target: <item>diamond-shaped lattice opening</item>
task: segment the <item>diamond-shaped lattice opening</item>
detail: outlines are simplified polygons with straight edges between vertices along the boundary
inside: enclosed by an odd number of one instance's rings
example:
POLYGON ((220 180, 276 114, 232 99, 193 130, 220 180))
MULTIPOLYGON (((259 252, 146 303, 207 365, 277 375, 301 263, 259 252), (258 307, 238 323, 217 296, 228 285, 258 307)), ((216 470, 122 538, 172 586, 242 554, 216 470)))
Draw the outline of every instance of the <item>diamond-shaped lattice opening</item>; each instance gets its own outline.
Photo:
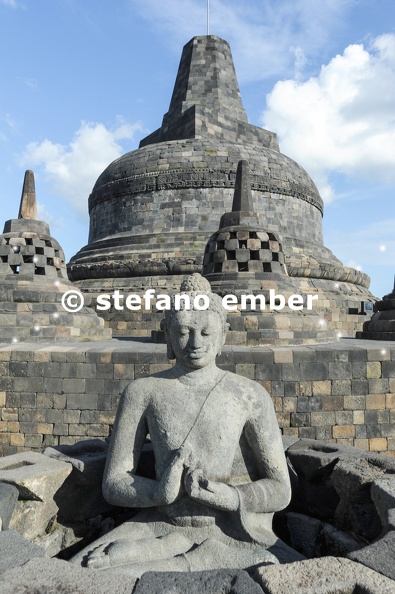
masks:
POLYGON ((47 240, 45 240, 45 243, 46 247, 52 247, 52 245, 51 241, 47 240))
POLYGON ((19 272, 20 266, 18 265, 11 265, 10 267, 13 273, 15 274, 19 274, 19 272))
POLYGON ((36 254, 43 255, 44 255, 44 248, 40 247, 36 247, 36 254))
POLYGON ((238 262, 238 271, 241 272, 247 272, 248 270, 248 262, 238 262))
POLYGON ((53 258, 47 258, 47 265, 52 266, 54 266, 54 262, 53 258))
POLYGON ((25 238, 26 244, 27 245, 33 245, 33 239, 31 238, 25 238))
POLYGON ((35 270, 35 274, 38 275, 45 275, 45 268, 43 267, 36 267, 35 270))

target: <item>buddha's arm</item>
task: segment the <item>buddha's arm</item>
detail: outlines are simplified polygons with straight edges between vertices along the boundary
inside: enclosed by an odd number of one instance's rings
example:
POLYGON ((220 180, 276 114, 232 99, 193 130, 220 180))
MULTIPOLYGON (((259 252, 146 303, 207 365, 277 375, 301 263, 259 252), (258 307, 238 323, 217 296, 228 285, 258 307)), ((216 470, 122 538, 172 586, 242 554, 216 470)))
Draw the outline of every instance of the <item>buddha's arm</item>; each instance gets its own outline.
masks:
POLYGON ((281 435, 271 399, 267 392, 261 388, 254 396, 250 412, 244 428, 244 432, 249 446, 252 452, 256 467, 260 478, 256 481, 236 486, 207 479, 201 469, 190 470, 185 477, 186 492, 194 499, 211 507, 235 512, 239 508, 248 511, 260 513, 277 511, 285 508, 289 502, 291 494, 289 475, 283 449, 281 435))
POLYGON ((281 435, 271 399, 267 392, 262 390, 257 396, 257 401, 245 426, 245 435, 254 457, 260 479, 253 482, 237 486, 237 490, 239 494, 241 507, 246 511, 257 512, 273 512, 283 509, 288 505, 291 495, 291 489, 288 470, 282 443, 281 435))
POLYGON ((135 475, 144 442, 148 432, 146 415, 148 399, 143 381, 134 382, 127 387, 121 397, 114 427, 103 479, 103 495, 109 503, 124 507, 148 507, 167 504, 173 501, 178 496, 184 464, 181 453, 173 459, 159 481, 135 475))

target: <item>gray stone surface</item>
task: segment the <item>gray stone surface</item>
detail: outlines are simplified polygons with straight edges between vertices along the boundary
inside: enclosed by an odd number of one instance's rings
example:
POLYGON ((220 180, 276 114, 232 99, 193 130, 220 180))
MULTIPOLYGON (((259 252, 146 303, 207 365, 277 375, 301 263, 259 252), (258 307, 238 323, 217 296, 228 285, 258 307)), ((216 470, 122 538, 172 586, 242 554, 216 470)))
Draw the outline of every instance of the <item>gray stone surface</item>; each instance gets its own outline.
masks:
MULTIPOLYGON (((341 455, 339 446, 360 456, 371 458, 371 454, 360 450, 395 450, 394 424, 395 414, 394 394, 390 392, 377 393, 375 384, 366 376, 384 375, 389 387, 393 382, 393 372, 383 363, 395 363, 395 351, 391 342, 381 343, 379 350, 374 342, 349 339, 324 345, 249 348, 238 345, 225 345, 217 361, 219 367, 262 383, 273 399, 279 424, 286 437, 304 438, 309 431, 318 450, 334 446, 332 461, 341 455), (349 378, 345 380, 331 380, 328 364, 339 357, 359 366, 357 370, 351 369, 349 378), (318 380, 305 379, 306 370, 300 366, 307 361, 312 369, 319 367, 323 376, 318 380), (341 413, 347 413, 345 423, 352 413, 354 422, 350 426, 335 425, 341 413), (339 443, 328 444, 321 440, 336 440, 341 430, 348 438, 339 438, 339 443), (351 386, 352 395, 339 395, 339 391, 350 392, 351 386), (302 414, 303 423, 295 423, 302 414)), ((35 344, 0 347, 1 366, 0 389, 3 421, 18 421, 10 423, 0 445, 0 456, 10 455, 27 448, 40 451, 47 446, 64 445, 95 437, 104 439, 110 434, 120 393, 130 381, 163 370, 171 365, 166 356, 166 345, 154 344, 146 338, 136 338, 92 343, 66 343, 46 346, 35 344)), ((380 459, 390 468, 390 457, 379 455, 380 459)), ((314 452, 310 446, 304 446, 308 455, 314 452)), ((301 457, 302 472, 304 463, 301 457)))
POLYGON ((389 511, 393 509, 395 510, 395 475, 391 475, 374 480, 371 487, 371 496, 381 520, 383 527, 387 527, 389 523, 389 511))
POLYGON ((308 558, 319 556, 319 548, 318 539, 323 527, 322 522, 314 518, 301 514, 293 512, 289 512, 287 515, 287 524, 290 535, 291 541, 290 543, 292 547, 308 558))
POLYGON ((286 565, 266 567, 258 569, 254 575, 254 579, 260 584, 265 594, 380 594, 393 594, 395 590, 395 582, 370 569, 364 567, 347 559, 331 557, 313 559, 286 565))
POLYGON ((364 545, 359 541, 358 541, 349 534, 341 530, 340 530, 329 524, 324 524, 322 532, 322 538, 324 542, 324 548, 325 554, 338 557, 345 557, 349 553, 361 549, 364 545))
POLYGON ((18 500, 19 493, 18 489, 14 486, 0 481, 0 516, 2 525, 0 528, 0 530, 7 530, 13 513, 18 500))
POLYGON ((66 445, 46 448, 44 454, 52 459, 68 463, 72 466, 72 472, 56 494, 56 502, 59 508, 59 520, 64 523, 74 523, 94 517, 109 511, 113 508, 104 500, 102 493, 102 484, 104 468, 108 451, 108 443, 103 440, 85 440, 69 446, 66 445))
POLYGON ((73 559, 75 563, 86 563, 93 568, 103 568, 120 565, 137 576, 149 570, 164 571, 202 570, 225 568, 248 568, 263 563, 278 563, 276 556, 266 550, 278 540, 272 531, 273 512, 285 508, 291 497, 290 481, 280 433, 271 400, 266 391, 251 380, 218 369, 215 360, 224 343, 226 328, 226 314, 219 297, 211 293, 208 281, 197 274, 184 279, 181 290, 193 302, 194 296, 206 294, 211 305, 207 310, 184 309, 176 311, 173 300, 172 308, 166 311, 163 328, 167 338, 168 356, 177 361, 173 368, 131 383, 125 390, 121 399, 113 432, 103 480, 103 493, 108 502, 122 507, 147 508, 132 519, 85 549, 73 559), (140 453, 149 431, 155 458, 156 478, 147 478, 137 472, 140 453))
MULTIPOLYGON (((45 556, 44 549, 36 544, 32 543, 23 537, 17 532, 12 529, 0 532, 0 575, 7 570, 23 565, 31 559, 45 556)), ((0 580, 0 584, 3 583, 3 576, 0 580)))
POLYGON ((0 459, 0 480, 17 487, 19 494, 19 498, 9 526, 27 538, 33 539, 38 536, 43 536, 47 529, 48 525, 57 514, 58 507, 54 499, 55 495, 70 473, 72 469, 71 465, 51 459, 36 452, 24 452, 0 459))
POLYGON ((375 312, 370 320, 367 320, 363 325, 363 329, 361 332, 357 332, 357 338, 373 340, 395 340, 395 279, 392 292, 389 294, 384 296, 381 301, 376 302, 374 310, 375 312))
POLYGON ((376 478, 384 476, 383 469, 378 467, 367 459, 355 460, 342 459, 335 467, 331 476, 331 481, 340 497, 340 501, 335 513, 336 524, 344 530, 363 537, 370 541, 378 537, 382 530, 382 525, 375 506, 372 501, 370 493, 372 483, 376 478))
POLYGON ((242 594, 262 594, 262 591, 258 584, 251 579, 247 572, 240 570, 215 570, 211 571, 206 571, 186 573, 157 573, 149 572, 144 574, 138 582, 133 593, 134 594, 242 594))
POLYGON ((110 594, 132 594, 135 583, 135 579, 128 576, 79 568, 67 562, 56 559, 33 559, 21 567, 8 570, 1 576, 0 589, 0 594, 110 594))
POLYGON ((395 531, 391 531, 374 543, 358 551, 352 552, 347 556, 351 559, 357 561, 394 580, 395 580, 395 531))

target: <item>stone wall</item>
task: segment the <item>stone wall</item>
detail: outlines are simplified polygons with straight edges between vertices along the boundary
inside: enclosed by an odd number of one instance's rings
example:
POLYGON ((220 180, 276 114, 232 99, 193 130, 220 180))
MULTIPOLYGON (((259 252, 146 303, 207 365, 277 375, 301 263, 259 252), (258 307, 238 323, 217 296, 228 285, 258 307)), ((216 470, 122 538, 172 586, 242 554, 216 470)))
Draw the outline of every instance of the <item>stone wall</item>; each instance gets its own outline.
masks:
MULTIPOLYGON (((311 438, 351 445, 367 450, 395 452, 395 344, 356 340, 341 340, 332 344, 297 347, 266 347, 252 348, 236 346, 225 347, 218 362, 221 368, 249 377, 261 383, 271 394, 279 422, 284 435, 302 438, 311 438)), ((85 438, 99 437, 104 438, 109 435, 120 393, 130 380, 152 374, 169 366, 164 345, 134 340, 114 340, 94 344, 46 345, 9 345, 0 347, 0 455, 6 455, 30 449, 40 450, 49 445, 72 444, 85 438)))

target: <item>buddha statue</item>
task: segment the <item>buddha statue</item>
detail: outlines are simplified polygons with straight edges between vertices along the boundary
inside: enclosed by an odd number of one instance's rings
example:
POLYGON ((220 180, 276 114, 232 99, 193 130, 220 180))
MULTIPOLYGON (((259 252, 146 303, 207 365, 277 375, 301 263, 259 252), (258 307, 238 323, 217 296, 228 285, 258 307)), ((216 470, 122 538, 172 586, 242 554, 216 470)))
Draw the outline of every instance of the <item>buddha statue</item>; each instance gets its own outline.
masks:
POLYGON ((169 358, 177 361, 172 368, 132 382, 126 387, 120 400, 103 478, 103 494, 107 501, 116 506, 135 508, 140 510, 134 517, 84 549, 71 561, 96 569, 115 568, 119 571, 138 576, 147 571, 193 571, 223 568, 252 568, 261 564, 278 563, 275 546, 287 547, 272 532, 273 513, 288 506, 291 494, 290 481, 279 428, 270 396, 262 386, 253 380, 217 368, 216 359, 224 343, 227 327, 225 310, 219 297, 211 292, 209 282, 197 273, 185 278, 180 293, 189 296, 191 304, 197 295, 206 294, 210 300, 207 310, 189 309, 180 298, 181 309, 175 309, 173 296, 171 309, 166 311, 162 326, 166 336, 169 358), (155 460, 155 479, 139 475, 137 470, 143 446, 149 435, 155 460))

